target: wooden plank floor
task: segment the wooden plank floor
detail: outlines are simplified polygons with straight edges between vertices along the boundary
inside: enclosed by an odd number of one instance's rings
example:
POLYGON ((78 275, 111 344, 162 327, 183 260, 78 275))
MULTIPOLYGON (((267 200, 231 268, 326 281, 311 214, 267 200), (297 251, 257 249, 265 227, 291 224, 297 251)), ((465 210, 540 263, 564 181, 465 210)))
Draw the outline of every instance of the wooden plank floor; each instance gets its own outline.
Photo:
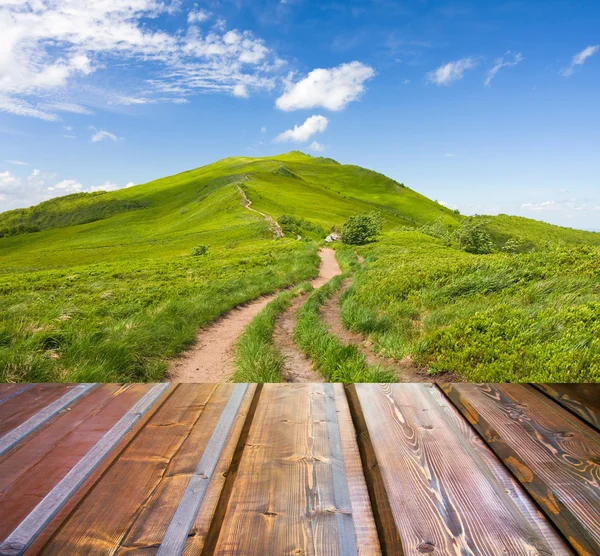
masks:
POLYGON ((386 384, 270 384, 0 385, 0 554, 100 554, 321 555, 570 555, 600 555, 600 435, 598 428, 600 385, 386 384))

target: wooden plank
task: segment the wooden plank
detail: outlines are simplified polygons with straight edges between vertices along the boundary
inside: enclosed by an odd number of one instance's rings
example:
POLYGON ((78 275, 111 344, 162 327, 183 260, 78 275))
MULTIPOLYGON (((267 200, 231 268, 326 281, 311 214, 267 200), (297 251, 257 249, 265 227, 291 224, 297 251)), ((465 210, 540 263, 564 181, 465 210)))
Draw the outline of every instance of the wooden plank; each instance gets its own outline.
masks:
POLYGON ((65 409, 75 403, 82 397, 90 392, 97 385, 93 384, 79 384, 74 386, 66 392, 59 398, 43 408, 17 427, 7 432, 4 436, 0 437, 0 456, 3 455, 29 436, 56 417, 65 409))
MULTIPOLYGON (((210 399, 189 435, 169 464, 159 484, 137 515, 117 553, 124 554, 132 551, 153 554, 157 551, 192 475, 197 467, 199 459, 203 455, 212 433, 226 406, 235 387, 233 384, 218 384, 210 399)), ((195 554, 202 553, 217 509, 226 480, 230 479, 229 474, 236 449, 250 409, 254 404, 254 396, 258 385, 252 384, 248 388, 234 422, 228 439, 224 446, 198 512, 187 542, 186 551, 195 554)), ((214 521, 220 523, 220 517, 216 517, 214 521)))
POLYGON ((201 506, 209 484, 235 421, 237 415, 248 389, 248 384, 237 384, 234 389, 215 426, 198 462, 197 466, 190 478, 185 490, 161 542, 157 555, 162 556, 169 556, 182 553, 187 539, 199 510, 201 506))
POLYGON ((567 538, 578 554, 587 555, 600 554, 600 434, 530 386, 514 384, 483 385, 473 384, 455 384, 442 387, 449 398, 477 430, 492 449, 537 502, 545 514, 567 538))
POLYGON ((578 416, 596 429, 600 431, 600 384, 538 384, 532 385, 578 416))
POLYGON ((2 404, 33 386, 32 384, 27 384, 13 383, 9 384, 3 383, 5 384, 0 384, 0 404, 2 404))
POLYGON ((81 553, 114 553, 154 494, 173 458, 179 451, 203 412, 217 386, 213 384, 207 385, 189 384, 178 388, 124 451, 85 499, 69 517, 58 532, 44 548, 44 553, 50 554, 81 553))
POLYGON ((493 555, 571 554, 569 549, 518 486, 469 425, 432 384, 357 384, 356 390, 383 482, 387 491, 394 520, 401 540, 404 554, 436 553, 445 554, 493 555))
POLYGON ((342 385, 320 384, 265 384, 261 393, 214 552, 219 555, 232 554, 256 555, 279 554, 331 555, 336 554, 380 554, 373 517, 366 502, 368 498, 364 477, 357 475, 357 446, 342 385), (345 450, 352 446, 347 461, 345 450))
POLYGON ((3 436, 15 428, 23 423, 40 410, 60 397, 74 387, 74 385, 62 384, 36 384, 31 387, 17 396, 11 398, 4 403, 0 405, 0 436, 3 436))
POLYGON ((5 509, 0 520, 0 539, 4 539, 33 509, 37 504, 100 439, 145 393, 149 389, 144 385, 119 386, 113 383, 100 386, 41 432, 18 445, 16 449, 0 459, 0 506, 5 509))
POLYGON ((157 384, 152 387, 85 455, 55 486, 28 515, 11 533, 0 546, 0 554, 22 554, 26 550, 77 490, 94 471, 143 415, 162 395, 169 388, 169 384, 157 384))

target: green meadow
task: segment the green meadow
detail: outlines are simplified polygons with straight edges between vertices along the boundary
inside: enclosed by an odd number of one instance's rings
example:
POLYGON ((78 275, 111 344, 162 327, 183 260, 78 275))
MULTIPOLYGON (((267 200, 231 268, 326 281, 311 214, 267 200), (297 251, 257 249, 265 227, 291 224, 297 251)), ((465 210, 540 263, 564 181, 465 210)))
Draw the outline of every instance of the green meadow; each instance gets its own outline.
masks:
MULTIPOLYGON (((467 219, 378 172, 296 152, 267 158, 231 157, 191 171, 118 191, 64 196, 30 208, 0 213, 0 381, 151 381, 163 379, 170 360, 192 343, 197 330, 235 306, 265 294, 303 283, 317 274, 319 244, 331 230, 339 231, 349 216, 378 211, 383 218, 383 235, 375 242, 361 247, 337 246, 342 269, 354 278, 351 289, 342 297, 344 325, 369 336, 378 352, 399 360, 408 356, 433 375, 452 371, 466 380, 517 381, 600 381, 600 235, 505 215, 467 219), (443 230, 442 236, 463 228, 465 222, 479 223, 492 240, 492 254, 469 254, 450 242, 418 231, 443 230), (242 206, 240 188, 252 202, 252 208, 279 221, 287 237, 276 240, 263 216, 242 206), (356 252, 367 260, 361 268, 353 262, 356 252)), ((340 344, 319 321, 319 308, 338 287, 339 279, 310 295, 301 311, 295 339, 329 381, 391 380, 385 372, 367 367, 357 350, 340 344)), ((281 361, 270 342, 275 317, 290 303, 293 289, 282 294, 240 338, 236 379, 274 381, 280 379, 281 361)))

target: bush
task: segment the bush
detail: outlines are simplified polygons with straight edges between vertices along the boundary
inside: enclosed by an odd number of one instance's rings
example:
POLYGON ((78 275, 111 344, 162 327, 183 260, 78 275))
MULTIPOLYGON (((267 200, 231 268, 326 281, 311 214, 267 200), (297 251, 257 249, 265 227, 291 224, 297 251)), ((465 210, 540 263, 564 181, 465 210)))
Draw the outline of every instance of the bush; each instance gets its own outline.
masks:
POLYGON ((490 234, 483 228, 483 223, 471 222, 464 222, 454 233, 454 238, 461 249, 467 252, 475 254, 487 254, 493 252, 493 243, 490 234))
POLYGON ((357 245, 362 245, 376 240, 383 228, 383 220, 379 212, 374 212, 367 214, 358 214, 351 217, 345 222, 342 228, 341 235, 342 242, 346 244, 357 245))
POLYGON ((200 245, 196 246, 192 249, 191 254, 193 256, 201 256, 207 253, 208 249, 208 246, 204 245, 200 245))

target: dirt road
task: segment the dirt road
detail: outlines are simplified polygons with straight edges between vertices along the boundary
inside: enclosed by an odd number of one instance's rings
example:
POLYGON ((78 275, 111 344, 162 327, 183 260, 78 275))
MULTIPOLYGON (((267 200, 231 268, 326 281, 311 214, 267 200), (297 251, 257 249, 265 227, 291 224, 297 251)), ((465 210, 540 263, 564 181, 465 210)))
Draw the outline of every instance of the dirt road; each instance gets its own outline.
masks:
MULTIPOLYGON (((166 379, 171 382, 194 383, 213 383, 227 381, 234 371, 234 357, 235 343, 247 326, 253 319, 277 294, 272 294, 257 299, 234 309, 208 326, 198 331, 196 342, 192 348, 184 353, 172 363, 166 379)), ((318 277, 312 281, 313 287, 319 287, 341 272, 335 256, 335 250, 326 248, 319 251, 321 262, 318 277)), ((311 378, 318 379, 318 374, 311 378)), ((310 382, 310 377, 305 380, 310 382)))

